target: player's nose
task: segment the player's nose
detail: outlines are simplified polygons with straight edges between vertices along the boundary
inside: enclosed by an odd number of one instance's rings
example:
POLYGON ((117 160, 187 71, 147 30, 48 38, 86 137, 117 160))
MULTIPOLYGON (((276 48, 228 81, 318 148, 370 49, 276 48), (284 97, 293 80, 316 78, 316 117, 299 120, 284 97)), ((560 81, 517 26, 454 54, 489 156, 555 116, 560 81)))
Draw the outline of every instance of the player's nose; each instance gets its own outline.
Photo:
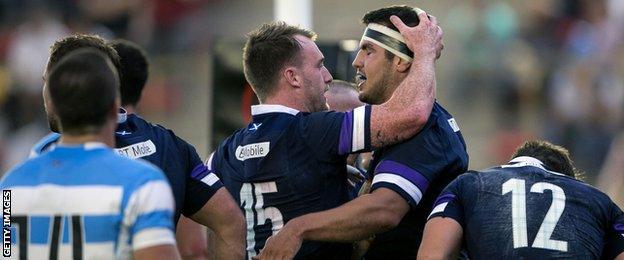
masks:
POLYGON ((352 66, 357 69, 359 69, 363 67, 362 56, 362 52, 360 49, 357 54, 353 62, 352 61, 352 66))
POLYGON ((331 74, 326 67, 324 70, 324 82, 327 84, 331 83, 333 79, 332 75, 331 74))

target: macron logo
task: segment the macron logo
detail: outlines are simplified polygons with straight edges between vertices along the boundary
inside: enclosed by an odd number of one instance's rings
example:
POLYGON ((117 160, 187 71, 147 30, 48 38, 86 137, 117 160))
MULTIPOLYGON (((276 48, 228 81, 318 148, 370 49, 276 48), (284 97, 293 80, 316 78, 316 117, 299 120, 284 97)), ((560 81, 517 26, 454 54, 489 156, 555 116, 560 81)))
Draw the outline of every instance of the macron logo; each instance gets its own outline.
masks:
POLYGON ((156 153, 156 148, 154 144, 151 140, 146 140, 148 141, 133 144, 125 147, 115 149, 120 155, 133 159, 137 159, 143 157, 156 153))
POLYGON ((270 142, 262 142, 260 143, 254 143, 243 146, 238 146, 236 150, 236 158, 241 161, 242 161, 253 158, 265 157, 268 153, 269 152, 270 142))

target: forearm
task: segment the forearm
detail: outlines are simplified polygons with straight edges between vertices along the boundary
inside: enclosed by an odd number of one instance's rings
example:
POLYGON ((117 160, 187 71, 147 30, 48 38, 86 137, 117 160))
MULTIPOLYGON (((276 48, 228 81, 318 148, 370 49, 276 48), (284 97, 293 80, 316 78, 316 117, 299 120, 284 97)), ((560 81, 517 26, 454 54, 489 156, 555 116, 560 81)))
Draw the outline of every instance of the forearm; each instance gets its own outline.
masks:
POLYGON ((182 259, 187 260, 192 260, 208 259, 207 240, 207 231, 205 227, 183 216, 181 216, 178 222, 176 236, 178 247, 182 259))
MULTIPOLYGON (((227 235, 223 236, 215 232, 214 240, 211 242, 214 242, 215 254, 215 259, 243 259, 245 256, 245 245, 239 241, 238 237, 234 237, 231 235, 227 235)), ((230 233, 236 233, 234 232, 227 232, 230 233)))
MULTIPOLYGON (((408 204, 397 194, 393 194, 397 197, 384 197, 377 194, 367 194, 360 197, 339 207, 329 210, 305 215, 294 219, 286 224, 305 240, 330 241, 355 241, 365 239, 373 235, 390 229, 396 226, 409 208, 408 204)), ((388 190, 383 192, 393 192, 388 190)))
POLYGON ((406 139, 417 133, 426 124, 432 109, 435 100, 436 92, 435 69, 434 63, 435 55, 430 58, 421 57, 421 60, 416 60, 411 64, 410 71, 406 77, 397 88, 391 98, 385 103, 381 105, 372 107, 371 122, 371 143, 373 147, 377 148, 396 143, 406 139))
POLYGON ((210 228, 215 233, 214 241, 217 259, 240 259, 244 258, 245 252, 245 236, 246 232, 245 219, 240 209, 231 197, 225 188, 221 188, 199 211, 192 216, 192 219, 210 228))

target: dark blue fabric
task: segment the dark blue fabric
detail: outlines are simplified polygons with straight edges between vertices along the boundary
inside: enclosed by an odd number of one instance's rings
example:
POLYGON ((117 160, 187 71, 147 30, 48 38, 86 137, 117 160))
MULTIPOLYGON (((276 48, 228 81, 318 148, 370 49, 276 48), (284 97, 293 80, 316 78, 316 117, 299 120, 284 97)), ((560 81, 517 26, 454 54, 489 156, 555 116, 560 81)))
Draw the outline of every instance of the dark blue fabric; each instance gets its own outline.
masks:
POLYGON ((410 211, 406 214, 397 227, 389 231, 376 235, 365 258, 370 259, 415 259, 421 241, 425 223, 435 200, 445 186, 458 176, 466 171, 468 166, 468 156, 465 143, 459 129, 454 129, 449 122, 453 117, 440 105, 436 102, 427 123, 419 133, 407 141, 375 151, 370 169, 376 169, 374 174, 388 173, 400 176, 420 188, 423 195, 420 201, 416 201, 397 185, 382 182, 373 184, 371 189, 386 188, 393 190, 405 198, 411 207, 410 211), (380 167, 378 172, 378 165, 384 161, 392 161, 394 165, 399 164, 403 167, 380 167))
POLYGON ((525 166, 521 167, 496 167, 477 172, 469 172, 461 176, 445 189, 442 196, 454 195, 455 199, 450 202, 442 212, 434 213, 431 217, 449 217, 458 221, 464 229, 464 240, 471 259, 538 259, 551 258, 574 259, 612 259, 624 250, 624 230, 617 230, 617 224, 624 225, 624 217, 621 210, 602 192, 587 184, 569 177, 551 173, 537 167, 525 166), (553 203, 552 191, 546 190, 542 193, 530 192, 532 185, 543 182, 555 185, 561 188, 565 195, 565 205, 563 213, 557 222, 549 239, 567 242, 567 251, 533 248, 533 243, 545 216, 553 203), (525 186, 528 247, 514 248, 513 236, 511 192, 503 194, 502 185, 512 179, 524 180, 525 186))

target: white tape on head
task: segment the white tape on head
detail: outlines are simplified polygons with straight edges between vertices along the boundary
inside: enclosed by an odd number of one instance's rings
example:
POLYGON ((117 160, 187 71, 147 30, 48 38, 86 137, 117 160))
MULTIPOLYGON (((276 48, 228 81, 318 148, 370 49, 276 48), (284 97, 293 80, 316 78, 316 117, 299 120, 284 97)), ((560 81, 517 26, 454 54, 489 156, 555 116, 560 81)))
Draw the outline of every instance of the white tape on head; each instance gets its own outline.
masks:
POLYGON ((360 47, 363 43, 363 41, 368 41, 373 43, 409 62, 411 62, 413 59, 411 50, 407 47, 406 42, 402 35, 398 32, 380 24, 374 23, 370 23, 365 30, 360 43, 360 47))

